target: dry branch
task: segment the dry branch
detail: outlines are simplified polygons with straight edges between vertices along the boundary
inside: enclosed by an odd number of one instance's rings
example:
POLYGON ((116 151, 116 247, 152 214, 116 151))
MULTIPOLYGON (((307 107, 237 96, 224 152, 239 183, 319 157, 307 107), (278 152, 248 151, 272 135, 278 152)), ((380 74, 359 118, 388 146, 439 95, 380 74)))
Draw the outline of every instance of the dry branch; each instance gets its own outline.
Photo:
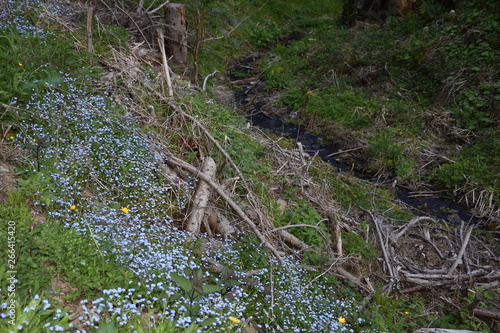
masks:
POLYGON ((238 204, 231 199, 220 185, 200 171, 195 167, 188 163, 184 161, 179 159, 172 155, 170 155, 167 162, 184 169, 189 171, 201 178, 212 187, 247 224, 252 230, 263 244, 263 246, 270 250, 276 257, 277 259, 281 261, 281 256, 277 250, 266 238, 260 231, 255 224, 244 212, 239 206, 238 204))
POLYGON ((173 91, 172 86, 169 69, 164 42, 164 35, 162 30, 158 28, 158 42, 161 54, 162 54, 162 58, 164 74, 166 79, 168 90, 168 94, 171 99, 173 96, 173 91))
POLYGON ((89 6, 88 8, 87 15, 86 29, 87 45, 87 52, 88 52, 90 56, 93 52, 92 33, 92 26, 93 14, 94 10, 93 6, 89 6))
POLYGON ((462 260, 462 258, 469 242, 470 237, 474 226, 472 224, 468 226, 465 237, 464 239, 460 250, 455 261, 448 271, 448 274, 452 274, 458 265, 462 260))
POLYGON ((235 234, 236 232, 235 228, 231 225, 229 220, 222 214, 218 211, 212 208, 208 208, 207 213, 209 226, 216 232, 214 233, 220 234, 226 236, 235 234))
POLYGON ((497 320, 500 320, 500 311, 497 309, 478 308, 473 310, 473 314, 477 316, 489 318, 497 320))
POLYGON ((396 278, 396 276, 394 272, 394 269, 389 258, 389 256, 387 252, 387 245, 383 238, 381 231, 381 227, 380 225, 382 221, 381 219, 375 216, 369 211, 365 211, 368 212, 372 219, 375 225, 377 232, 381 248, 382 248, 383 253, 387 268, 392 279, 396 278))
POLYGON ((398 233, 393 237, 393 240, 394 242, 402 236, 404 235, 407 230, 417 223, 423 220, 430 220, 431 222, 435 222, 435 220, 429 217, 423 216, 421 217, 417 217, 413 219, 398 233))
MULTIPOLYGON (((190 232, 195 235, 199 234, 202 221, 205 215, 206 208, 211 192, 210 186, 202 179, 198 183, 197 187, 193 195, 187 221, 186 227, 186 231, 190 232)), ((204 161, 201 172, 209 179, 213 179, 215 175, 216 171, 216 166, 215 162, 211 157, 207 156, 204 161)))

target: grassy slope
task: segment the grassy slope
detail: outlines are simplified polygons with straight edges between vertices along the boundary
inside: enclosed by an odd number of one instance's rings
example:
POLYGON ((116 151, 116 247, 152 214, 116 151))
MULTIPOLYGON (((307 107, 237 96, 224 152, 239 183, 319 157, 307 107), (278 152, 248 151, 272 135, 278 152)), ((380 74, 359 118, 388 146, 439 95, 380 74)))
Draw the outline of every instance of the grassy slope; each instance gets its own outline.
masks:
MULTIPOLYGON (((202 250, 202 242, 191 239, 177 229, 177 220, 182 214, 194 181, 188 177, 182 182, 173 182, 164 175, 156 157, 168 149, 195 164, 202 154, 209 154, 211 149, 196 127, 179 118, 151 92, 161 92, 161 79, 155 69, 144 67, 140 77, 119 76, 120 88, 103 86, 98 80, 104 70, 89 62, 81 47, 75 52, 73 40, 84 41, 82 28, 70 34, 53 21, 38 19, 39 8, 23 8, 11 17, 17 17, 17 25, 2 25, 1 58, 6 67, 2 73, 1 102, 12 105, 2 111, 2 155, 5 161, 17 165, 19 176, 16 191, 2 192, 1 217, 1 237, 15 237, 2 250, 1 283, 2 321, 0 330, 39 332, 67 330, 70 322, 93 332, 142 331, 152 324, 157 332, 192 332, 206 325, 203 331, 237 332, 258 327, 300 329, 305 332, 346 331, 351 328, 358 332, 407 331, 437 319, 423 312, 422 299, 395 299, 378 294, 359 312, 358 302, 366 297, 353 286, 331 277, 296 269, 291 261, 286 268, 271 261, 251 234, 236 241, 220 244, 209 253, 202 250), (246 285, 211 272, 204 260, 209 255, 232 269, 243 272, 259 269, 254 281, 246 285), (9 249, 13 249, 17 283, 14 297, 10 295, 9 249), (274 299, 263 295, 259 291, 272 283, 276 291, 274 299), (8 316, 12 299, 17 300, 13 325, 8 316), (34 30, 34 22, 51 33, 34 30), (15 233, 8 229, 9 221, 15 221, 15 233)), ((198 116, 220 142, 228 142, 226 148, 274 214, 278 225, 292 219, 315 225, 321 217, 306 199, 296 197, 293 188, 283 195, 293 203, 281 218, 267 183, 290 185, 287 180, 271 177, 272 162, 264 148, 241 131, 233 110, 213 103, 209 96, 191 90, 180 80, 176 86, 178 100, 188 112, 198 116)), ((280 36, 289 32, 281 23, 292 18, 298 26, 322 29, 334 22, 333 14, 339 12, 339 4, 326 1, 315 6, 305 6, 300 2, 270 2, 222 41, 207 42, 200 60, 202 75, 224 64, 228 46, 241 45, 266 47, 278 41, 280 36)), ((215 36, 234 27, 265 2, 260 1, 247 8, 236 2, 212 3, 203 7, 209 14, 205 21, 215 27, 206 31, 207 36, 215 36)), ((105 58, 110 47, 125 46, 130 37, 122 30, 101 25, 99 35, 95 36, 97 56, 105 58)), ((373 199, 373 190, 336 178, 329 180, 336 185, 346 205, 373 199)), ((368 260, 376 257, 373 246, 355 233, 348 233, 346 251, 368 260)), ((484 326, 462 313, 451 317, 439 316, 441 326, 460 327, 484 326)), ((316 233, 304 231, 303 238, 318 245, 324 240, 316 233)), ((234 171, 221 167, 220 180, 234 178, 234 171)), ((245 189, 235 185, 235 195, 245 197, 245 189)), ((317 179, 325 179, 327 172, 315 169, 317 179)), ((213 150, 212 154, 219 162, 225 159, 213 150)))
POLYGON ((280 44, 263 66, 270 66, 263 77, 269 90, 282 90, 283 103, 300 112, 303 123, 313 124, 319 132, 330 133, 335 140, 344 141, 345 148, 364 145, 365 168, 371 172, 379 172, 407 183, 433 183, 445 188, 459 199, 467 197, 472 205, 480 206, 492 198, 494 204, 487 209, 496 207, 500 198, 499 188, 500 160, 498 65, 500 58, 498 43, 498 3, 494 1, 474 1, 465 3, 454 13, 450 13, 438 5, 430 3, 421 4, 417 11, 402 19, 391 18, 384 25, 360 23, 350 30, 337 25, 321 24, 317 27, 307 29, 309 36, 288 46, 280 44), (481 198, 472 199, 472 192, 478 193, 484 191, 481 198))

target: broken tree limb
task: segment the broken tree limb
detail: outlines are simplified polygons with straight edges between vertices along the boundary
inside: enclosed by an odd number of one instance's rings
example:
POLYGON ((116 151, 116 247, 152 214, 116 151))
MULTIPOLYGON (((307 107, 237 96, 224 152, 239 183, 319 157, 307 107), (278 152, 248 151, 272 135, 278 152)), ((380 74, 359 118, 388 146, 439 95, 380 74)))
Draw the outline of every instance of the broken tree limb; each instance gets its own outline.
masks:
POLYGON ((93 32, 92 31, 92 24, 94 13, 94 7, 92 6, 88 6, 86 27, 87 45, 87 52, 89 53, 89 57, 93 52, 93 48, 92 37, 93 32))
POLYGON ((335 267, 335 272, 342 277, 347 279, 349 280, 361 288, 370 293, 375 292, 375 291, 371 285, 366 285, 361 282, 361 279, 353 275, 340 266, 336 266, 338 267, 335 267))
POLYGON ((206 89, 206 85, 209 77, 213 76, 214 75, 220 71, 216 70, 210 74, 208 74, 205 78, 203 82, 202 91, 205 91, 206 89))
MULTIPOLYGON (((227 152, 211 134, 207 129, 207 128, 200 123, 199 120, 185 112, 181 108, 160 96, 161 99, 171 108, 184 117, 185 117, 192 121, 195 125, 199 127, 206 136, 217 148, 224 156, 229 163, 234 169, 239 177, 243 185, 248 192, 247 196, 254 207, 258 207, 258 202, 259 202, 251 190, 243 174, 239 168, 234 162, 230 155, 227 152)), ((267 219, 259 213, 257 208, 256 211, 262 224, 271 225, 267 219)))
POLYGON ((279 235, 287 242, 294 247, 297 248, 304 250, 309 248, 311 247, 299 239, 295 236, 284 230, 285 228, 298 227, 314 227, 314 226, 303 224, 299 224, 301 225, 292 225, 281 227, 271 230, 269 231, 274 232, 278 232, 279 235))
POLYGON ((368 212, 372 219, 375 225, 379 240, 381 248, 383 253, 387 268, 392 279, 396 278, 393 267, 389 258, 389 256, 387 252, 387 246, 384 240, 381 232, 379 223, 383 222, 382 221, 381 219, 375 216, 369 211, 365 210, 367 212, 368 212))
POLYGON ((408 222, 402 230, 395 235, 393 240, 394 242, 406 233, 407 230, 420 221, 425 220, 429 220, 433 222, 435 222, 435 220, 429 217, 423 216, 421 217, 417 217, 408 222))
POLYGON ((164 74, 166 79, 169 97, 172 98, 173 96, 173 92, 171 80, 166 52, 165 48, 163 31, 160 29, 158 29, 158 40, 160 51, 162 55, 162 59, 164 74))
MULTIPOLYGON (((187 231, 195 235, 199 234, 202 221, 205 215, 206 208, 211 192, 210 185, 206 183, 203 179, 200 179, 197 186, 195 191, 191 200, 191 204, 186 225, 186 231, 187 231)), ((207 156, 204 161, 201 172, 209 179, 213 179, 215 175, 216 171, 216 166, 215 162, 211 157, 207 156)))
POLYGON ((479 308, 473 310, 473 314, 477 316, 489 318, 493 319, 500 320, 500 311, 497 309, 479 308))
POLYGON ((448 271, 448 274, 452 274, 458 265, 461 261, 466 249, 469 242, 470 238, 474 225, 470 224, 467 228, 465 236, 460 250, 455 261, 448 271))
POLYGON ((236 229, 231 225, 228 219, 222 214, 218 211, 212 208, 208 208, 207 212, 209 225, 215 233, 220 234, 226 236, 234 235, 236 233, 236 229))
POLYGON ((270 250, 276 257, 281 262, 281 256, 277 250, 266 238, 260 231, 255 224, 244 212, 237 203, 233 201, 220 185, 200 171, 195 167, 188 163, 184 161, 179 159, 172 155, 169 155, 167 162, 189 171, 201 178, 211 186, 248 225, 256 235, 262 243, 264 247, 270 250))

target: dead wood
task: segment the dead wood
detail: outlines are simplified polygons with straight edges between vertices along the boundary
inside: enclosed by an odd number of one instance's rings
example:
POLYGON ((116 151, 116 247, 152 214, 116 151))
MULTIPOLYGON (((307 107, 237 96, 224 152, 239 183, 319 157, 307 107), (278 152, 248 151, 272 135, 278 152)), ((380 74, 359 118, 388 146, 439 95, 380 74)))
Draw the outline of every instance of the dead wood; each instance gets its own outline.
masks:
POLYGON ((93 5, 88 7, 87 18, 86 30, 87 42, 87 51, 90 56, 93 52, 92 33, 93 35, 92 28, 92 24, 94 13, 94 9, 93 5))
POLYGON ((369 293, 375 292, 374 287, 369 284, 364 284, 361 279, 361 278, 355 276, 343 268, 339 266, 337 266, 336 268, 335 266, 335 271, 339 276, 348 280, 352 282, 362 289, 369 293))
POLYGON ((449 274, 453 273, 456 268, 461 261, 466 249, 469 242, 470 236, 474 227, 471 223, 467 228, 466 234, 462 243, 462 245, 455 261, 448 271, 448 275, 449 274))
POLYGON ((404 235, 407 230, 417 223, 423 220, 428 220, 432 222, 435 222, 435 220, 429 217, 423 216, 421 217, 417 217, 413 219, 399 232, 391 239, 394 242, 396 242, 398 238, 399 238, 404 235))
POLYGON ((173 96, 173 92, 168 63, 165 49, 164 40, 164 36, 163 32, 160 28, 158 31, 158 41, 162 58, 163 69, 167 84, 169 97, 172 98, 173 96))
POLYGON ((308 245, 293 235, 283 230, 284 228, 299 227, 314 227, 314 226, 303 224, 299 225, 293 225, 281 227, 274 229, 270 230, 270 232, 276 232, 288 243, 292 246, 299 249, 304 250, 311 248, 312 247, 308 245))
POLYGON ((275 247, 261 232, 255 224, 244 212, 239 206, 238 204, 231 199, 220 185, 200 171, 195 167, 188 163, 184 161, 179 159, 172 155, 170 155, 167 163, 170 163, 178 167, 180 167, 193 173, 197 176, 201 178, 215 190, 228 204, 246 223, 256 235, 262 243, 264 247, 268 249, 275 255, 277 259, 281 261, 281 255, 275 247))
MULTIPOLYGON (((195 235, 199 234, 202 221, 204 217, 208 201, 211 193, 211 189, 209 185, 203 179, 199 180, 196 189, 192 197, 185 230, 195 235)), ((211 157, 207 156, 204 161, 201 172, 205 175, 206 178, 211 179, 215 177, 216 170, 216 166, 215 162, 211 157)))
POLYGON ((217 210, 212 208, 207 208, 207 215, 208 223, 211 229, 217 234, 225 236, 230 236, 236 234, 236 229, 232 226, 230 222, 225 215, 221 213, 217 210))
POLYGON ((492 319, 500 320, 500 311, 497 309, 479 308, 473 310, 473 314, 477 316, 484 317, 492 319))

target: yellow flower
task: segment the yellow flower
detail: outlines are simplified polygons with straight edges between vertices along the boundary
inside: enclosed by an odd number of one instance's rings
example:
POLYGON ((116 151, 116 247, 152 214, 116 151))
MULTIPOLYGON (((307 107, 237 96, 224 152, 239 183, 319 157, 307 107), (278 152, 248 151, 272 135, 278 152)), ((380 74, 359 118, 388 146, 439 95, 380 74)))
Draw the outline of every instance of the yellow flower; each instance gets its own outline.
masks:
POLYGON ((16 138, 12 135, 8 138, 12 139, 16 138))
POLYGON ((130 213, 129 212, 128 208, 124 207, 123 206, 121 210, 126 214, 130 213))
POLYGON ((18 64, 19 66, 23 66, 23 64, 19 62, 18 64))
POLYGON ((405 315, 409 315, 411 313, 407 311, 404 312, 405 315))
POLYGON ((36 139, 32 139, 32 142, 36 142, 37 140, 36 139))
POLYGON ((76 205, 72 205, 70 208, 71 210, 75 210, 76 209, 76 205))
POLYGON ((347 320, 343 317, 339 317, 338 320, 340 323, 345 323, 346 321, 347 320))
POLYGON ((241 323, 240 322, 240 320, 236 318, 231 316, 231 317, 228 318, 234 323, 237 324, 241 323))

